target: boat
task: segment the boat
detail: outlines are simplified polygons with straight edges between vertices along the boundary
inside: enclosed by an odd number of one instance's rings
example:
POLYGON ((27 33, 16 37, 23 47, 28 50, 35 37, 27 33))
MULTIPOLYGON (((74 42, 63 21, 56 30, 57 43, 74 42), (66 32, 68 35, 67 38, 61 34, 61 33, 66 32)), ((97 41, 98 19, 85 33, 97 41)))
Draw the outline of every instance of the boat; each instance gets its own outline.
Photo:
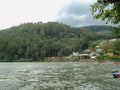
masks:
POLYGON ((116 71, 111 72, 113 73, 113 77, 116 78, 120 78, 120 72, 116 71))

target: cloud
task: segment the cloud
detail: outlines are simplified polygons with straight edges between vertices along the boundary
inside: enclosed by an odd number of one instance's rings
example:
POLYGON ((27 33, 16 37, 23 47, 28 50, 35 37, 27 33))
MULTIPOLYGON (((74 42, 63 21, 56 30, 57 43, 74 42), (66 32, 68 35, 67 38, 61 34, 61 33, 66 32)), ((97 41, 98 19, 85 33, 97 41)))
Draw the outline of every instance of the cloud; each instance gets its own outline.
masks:
POLYGON ((61 9, 63 7, 67 4, 73 0, 0 0, 0 29, 8 28, 9 27, 18 25, 22 23, 32 22, 36 22, 43 21, 41 22, 55 21, 57 16, 57 14, 61 9))
POLYGON ((97 0, 0 0, 0 29, 8 28, 9 27, 18 25, 22 23, 32 22, 36 22, 43 21, 41 22, 55 21, 62 22, 69 25, 76 26, 82 26, 92 24, 100 23, 102 22, 97 22, 92 19, 92 16, 89 9, 90 8, 89 5, 95 1, 97 0))
POLYGON ((81 0, 77 0, 75 1, 70 2, 67 6, 63 7, 58 14, 58 17, 56 21, 64 23, 70 25, 79 27, 81 26, 96 25, 103 25, 104 23, 100 20, 94 20, 92 14, 90 10, 90 4, 94 2, 90 0, 84 0, 84 2, 81 2, 81 0))

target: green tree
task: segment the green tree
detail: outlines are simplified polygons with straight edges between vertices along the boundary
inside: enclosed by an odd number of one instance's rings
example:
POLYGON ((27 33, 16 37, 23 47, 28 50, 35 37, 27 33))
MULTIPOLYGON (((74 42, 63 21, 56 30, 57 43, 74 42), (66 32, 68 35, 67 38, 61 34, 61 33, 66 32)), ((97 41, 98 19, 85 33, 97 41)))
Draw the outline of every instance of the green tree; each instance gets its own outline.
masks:
POLYGON ((102 41, 101 45, 100 43, 100 48, 102 48, 106 54, 109 50, 110 48, 110 45, 108 41, 102 41))
POLYGON ((113 53, 116 55, 120 55, 120 40, 117 40, 112 43, 111 44, 113 53))
MULTIPOLYGON (((91 10, 93 15, 95 19, 101 19, 107 23, 109 22, 113 24, 119 24, 120 22, 120 0, 98 0, 92 5, 91 6, 91 10)), ((120 29, 115 28, 115 31, 120 32, 120 29)), ((119 25, 118 28, 120 28, 119 25)))

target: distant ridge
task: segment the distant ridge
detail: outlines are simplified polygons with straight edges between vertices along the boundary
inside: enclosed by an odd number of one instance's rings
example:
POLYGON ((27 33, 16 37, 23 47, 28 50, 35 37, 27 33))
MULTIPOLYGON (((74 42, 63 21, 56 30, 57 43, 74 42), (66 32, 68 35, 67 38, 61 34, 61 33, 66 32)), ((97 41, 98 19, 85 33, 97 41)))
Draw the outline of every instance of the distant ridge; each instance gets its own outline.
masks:
POLYGON ((110 26, 101 25, 103 26, 99 25, 95 25, 91 26, 88 26, 80 27, 87 30, 91 32, 101 32, 106 33, 110 33, 114 30, 111 28, 110 27, 110 26))

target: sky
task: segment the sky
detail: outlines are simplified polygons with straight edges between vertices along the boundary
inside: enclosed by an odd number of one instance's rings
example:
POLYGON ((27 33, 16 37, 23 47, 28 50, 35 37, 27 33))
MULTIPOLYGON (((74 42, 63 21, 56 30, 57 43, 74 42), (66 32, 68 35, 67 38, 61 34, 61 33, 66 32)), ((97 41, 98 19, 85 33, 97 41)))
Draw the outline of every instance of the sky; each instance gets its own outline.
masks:
POLYGON ((49 21, 56 22, 60 22, 69 25, 77 27, 92 25, 103 25, 104 23, 102 21, 98 20, 97 21, 93 19, 93 18, 90 11, 90 4, 92 4, 97 0, 0 0, 0 29, 2 29, 9 28, 9 27, 18 25, 22 23, 35 22, 41 22, 39 21, 46 22, 51 22, 49 21))

